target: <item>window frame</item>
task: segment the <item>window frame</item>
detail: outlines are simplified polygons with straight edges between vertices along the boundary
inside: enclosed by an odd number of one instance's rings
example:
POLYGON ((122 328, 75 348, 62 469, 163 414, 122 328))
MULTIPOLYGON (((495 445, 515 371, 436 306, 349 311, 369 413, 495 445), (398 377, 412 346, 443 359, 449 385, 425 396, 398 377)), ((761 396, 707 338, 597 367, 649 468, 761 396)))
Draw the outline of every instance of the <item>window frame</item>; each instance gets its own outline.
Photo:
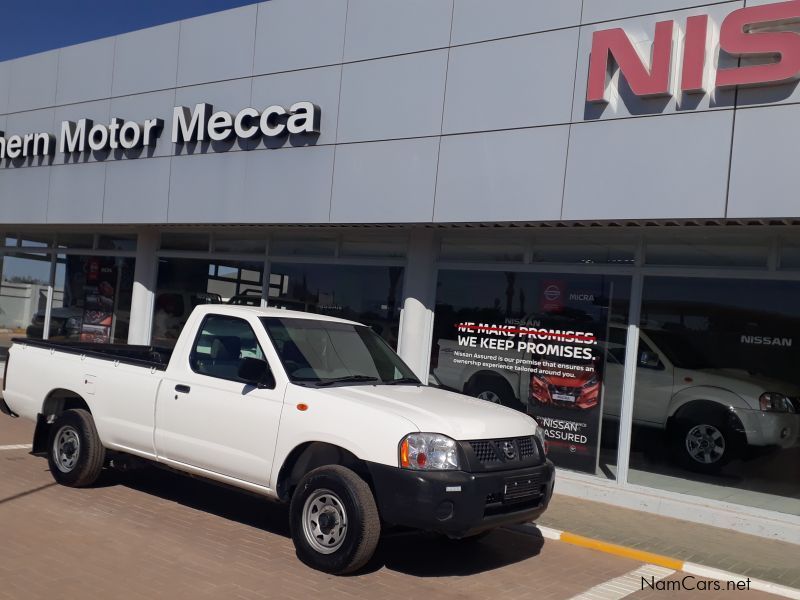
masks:
MULTIPOLYGON (((187 362, 190 370, 197 375, 225 381, 229 381, 243 385, 250 385, 246 382, 241 380, 204 373, 198 371, 193 364, 193 358, 196 354, 195 350, 205 327, 209 320, 214 318, 218 318, 242 322, 249 328, 252 333, 257 345, 272 376, 272 384, 259 389, 267 389, 274 390, 277 385, 274 374, 275 372, 260 341, 256 332, 251 323, 246 319, 239 317, 217 313, 209 313, 203 318, 197 331, 187 357, 187 362)), ((242 357, 238 358, 241 362, 242 357)))

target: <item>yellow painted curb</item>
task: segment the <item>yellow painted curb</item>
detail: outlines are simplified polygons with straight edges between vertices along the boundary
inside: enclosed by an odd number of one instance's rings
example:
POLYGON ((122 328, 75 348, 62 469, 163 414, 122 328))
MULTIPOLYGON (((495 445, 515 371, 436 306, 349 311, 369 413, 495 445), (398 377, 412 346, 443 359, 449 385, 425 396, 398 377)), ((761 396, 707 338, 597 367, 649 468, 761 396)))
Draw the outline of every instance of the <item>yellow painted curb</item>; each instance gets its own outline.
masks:
POLYGON ((678 571, 683 570, 684 565, 684 561, 678 560, 665 556, 596 540, 589 538, 566 532, 562 532, 560 536, 560 540, 573 545, 596 550, 610 554, 660 566, 678 571))

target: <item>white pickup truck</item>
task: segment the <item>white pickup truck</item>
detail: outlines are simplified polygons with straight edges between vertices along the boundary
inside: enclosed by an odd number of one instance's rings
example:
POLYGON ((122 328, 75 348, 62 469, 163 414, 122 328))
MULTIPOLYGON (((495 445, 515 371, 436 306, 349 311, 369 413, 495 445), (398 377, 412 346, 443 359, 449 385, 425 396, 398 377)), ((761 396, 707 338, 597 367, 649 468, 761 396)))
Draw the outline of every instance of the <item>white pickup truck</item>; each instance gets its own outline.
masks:
POLYGON ((473 538, 500 525, 534 520, 546 509, 553 491, 554 467, 546 458, 544 439, 534 419, 512 410, 423 385, 388 345, 368 327, 348 321, 304 313, 254 307, 208 305, 195 308, 172 351, 148 347, 15 340, 9 352, 0 411, 36 421, 32 453, 47 456, 53 479, 66 486, 90 486, 107 465, 134 457, 247 490, 290 505, 290 526, 298 557, 312 567, 337 575, 362 567, 374 553, 382 528, 414 528, 458 538, 473 538))

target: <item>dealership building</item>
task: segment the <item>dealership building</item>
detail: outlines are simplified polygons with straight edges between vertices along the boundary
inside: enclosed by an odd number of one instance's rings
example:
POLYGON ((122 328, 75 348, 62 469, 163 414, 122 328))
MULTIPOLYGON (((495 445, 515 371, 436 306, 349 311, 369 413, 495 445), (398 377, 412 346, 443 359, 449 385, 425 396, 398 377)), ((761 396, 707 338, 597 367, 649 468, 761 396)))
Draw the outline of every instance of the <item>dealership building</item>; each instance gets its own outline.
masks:
POLYGON ((272 306, 344 317, 373 326, 424 381, 528 412, 544 425, 558 472, 557 492, 800 543, 800 211, 795 151, 800 135, 800 10, 796 2, 653 0, 273 0, 0 63, 0 267, 0 351, 5 356, 12 337, 165 345, 174 342, 194 305, 218 302, 272 306))

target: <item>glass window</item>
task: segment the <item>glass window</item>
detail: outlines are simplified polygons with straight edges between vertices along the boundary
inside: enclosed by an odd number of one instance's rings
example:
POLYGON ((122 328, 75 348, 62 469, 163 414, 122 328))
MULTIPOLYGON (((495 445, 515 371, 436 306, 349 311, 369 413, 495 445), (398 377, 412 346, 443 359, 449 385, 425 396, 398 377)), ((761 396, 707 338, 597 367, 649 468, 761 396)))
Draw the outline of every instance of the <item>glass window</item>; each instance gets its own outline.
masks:
POLYGON ((745 236, 725 236, 717 238, 701 234, 696 235, 677 235, 655 238, 647 242, 646 251, 646 263, 652 265, 676 266, 745 267, 766 267, 769 253, 769 244, 767 240, 759 240, 751 235, 745 236))
POLYGON ((333 257, 336 253, 337 240, 331 237, 309 238, 305 239, 295 236, 288 237, 276 236, 270 242, 270 255, 276 256, 333 257))
POLYGON ((244 359, 249 358, 267 360, 251 326, 243 319, 219 315, 209 315, 202 323, 190 355, 190 365, 192 370, 200 374, 222 379, 246 383, 239 375, 239 369, 244 359))
POLYGON ((273 263, 271 268, 268 305, 282 308, 324 314, 352 320, 368 325, 388 342, 393 347, 397 346, 404 268, 396 267, 273 263))
POLYGON ((403 238, 393 238, 389 236, 383 236, 381 237, 346 238, 342 241, 340 249, 340 256, 347 257, 365 257, 388 258, 396 258, 406 256, 407 240, 403 238))
MULTIPOLYGON (((17 253, 0 256, 0 318, 0 360, 5 360, 13 337, 42 339, 44 335, 45 314, 51 267, 51 258, 45 254, 17 253)), ((54 323, 51 318, 51 333, 54 323)))
POLYGON ((420 383, 413 373, 376 333, 367 327, 328 321, 304 319, 262 318, 263 322, 274 344, 281 361, 292 382, 300 384, 321 385, 335 384, 406 383, 420 383))
POLYGON ((129 329, 135 259, 96 256, 58 255, 50 326, 50 339, 99 343, 126 343, 129 329))
POLYGON ((522 262, 525 255, 525 243, 521 241, 511 242, 504 240, 491 240, 460 237, 455 238, 446 238, 441 241, 440 259, 444 261, 462 261, 466 262, 487 260, 501 262, 522 262))
POLYGON ((249 237, 245 234, 234 232, 225 232, 214 234, 214 247, 215 251, 245 254, 264 254, 266 251, 266 238, 249 237))
POLYGON ((159 267, 154 312, 152 341, 157 346, 173 346, 193 309, 200 304, 224 303, 260 306, 262 292, 263 262, 162 258, 159 262, 159 267))
POLYGON ((645 279, 642 309, 640 353, 636 379, 629 481, 641 485, 798 515, 800 510, 800 376, 796 365, 800 364, 800 282, 650 277, 645 279))
POLYGON ((623 373, 622 363, 615 356, 624 355, 626 326, 630 292, 630 278, 596 275, 540 274, 515 272, 442 270, 439 274, 430 372, 442 387, 524 411, 535 417, 544 427, 550 446, 550 456, 558 466, 599 474, 611 478, 615 478, 618 430, 623 373))
POLYGON ((800 246, 794 240, 786 239, 781 241, 780 248, 780 268, 785 269, 800 269, 800 246))
POLYGON ((54 235, 50 233, 42 233, 38 234, 26 234, 21 236, 20 241, 20 246, 34 248, 46 248, 52 245, 54 235))
POLYGON ((167 232, 161 234, 161 243, 160 248, 163 250, 180 250, 209 252, 210 237, 208 234, 200 233, 175 233, 167 232))
POLYGON ((94 235, 89 233, 57 233, 57 247, 67 249, 92 249, 94 245, 94 235))
POLYGON ((134 234, 118 234, 114 235, 102 235, 98 236, 98 243, 97 248, 104 250, 136 251, 137 243, 137 236, 134 234))
POLYGON ((631 265, 635 264, 635 246, 632 242, 628 244, 580 243, 558 243, 536 242, 533 247, 532 261, 544 263, 581 264, 600 264, 631 265))

